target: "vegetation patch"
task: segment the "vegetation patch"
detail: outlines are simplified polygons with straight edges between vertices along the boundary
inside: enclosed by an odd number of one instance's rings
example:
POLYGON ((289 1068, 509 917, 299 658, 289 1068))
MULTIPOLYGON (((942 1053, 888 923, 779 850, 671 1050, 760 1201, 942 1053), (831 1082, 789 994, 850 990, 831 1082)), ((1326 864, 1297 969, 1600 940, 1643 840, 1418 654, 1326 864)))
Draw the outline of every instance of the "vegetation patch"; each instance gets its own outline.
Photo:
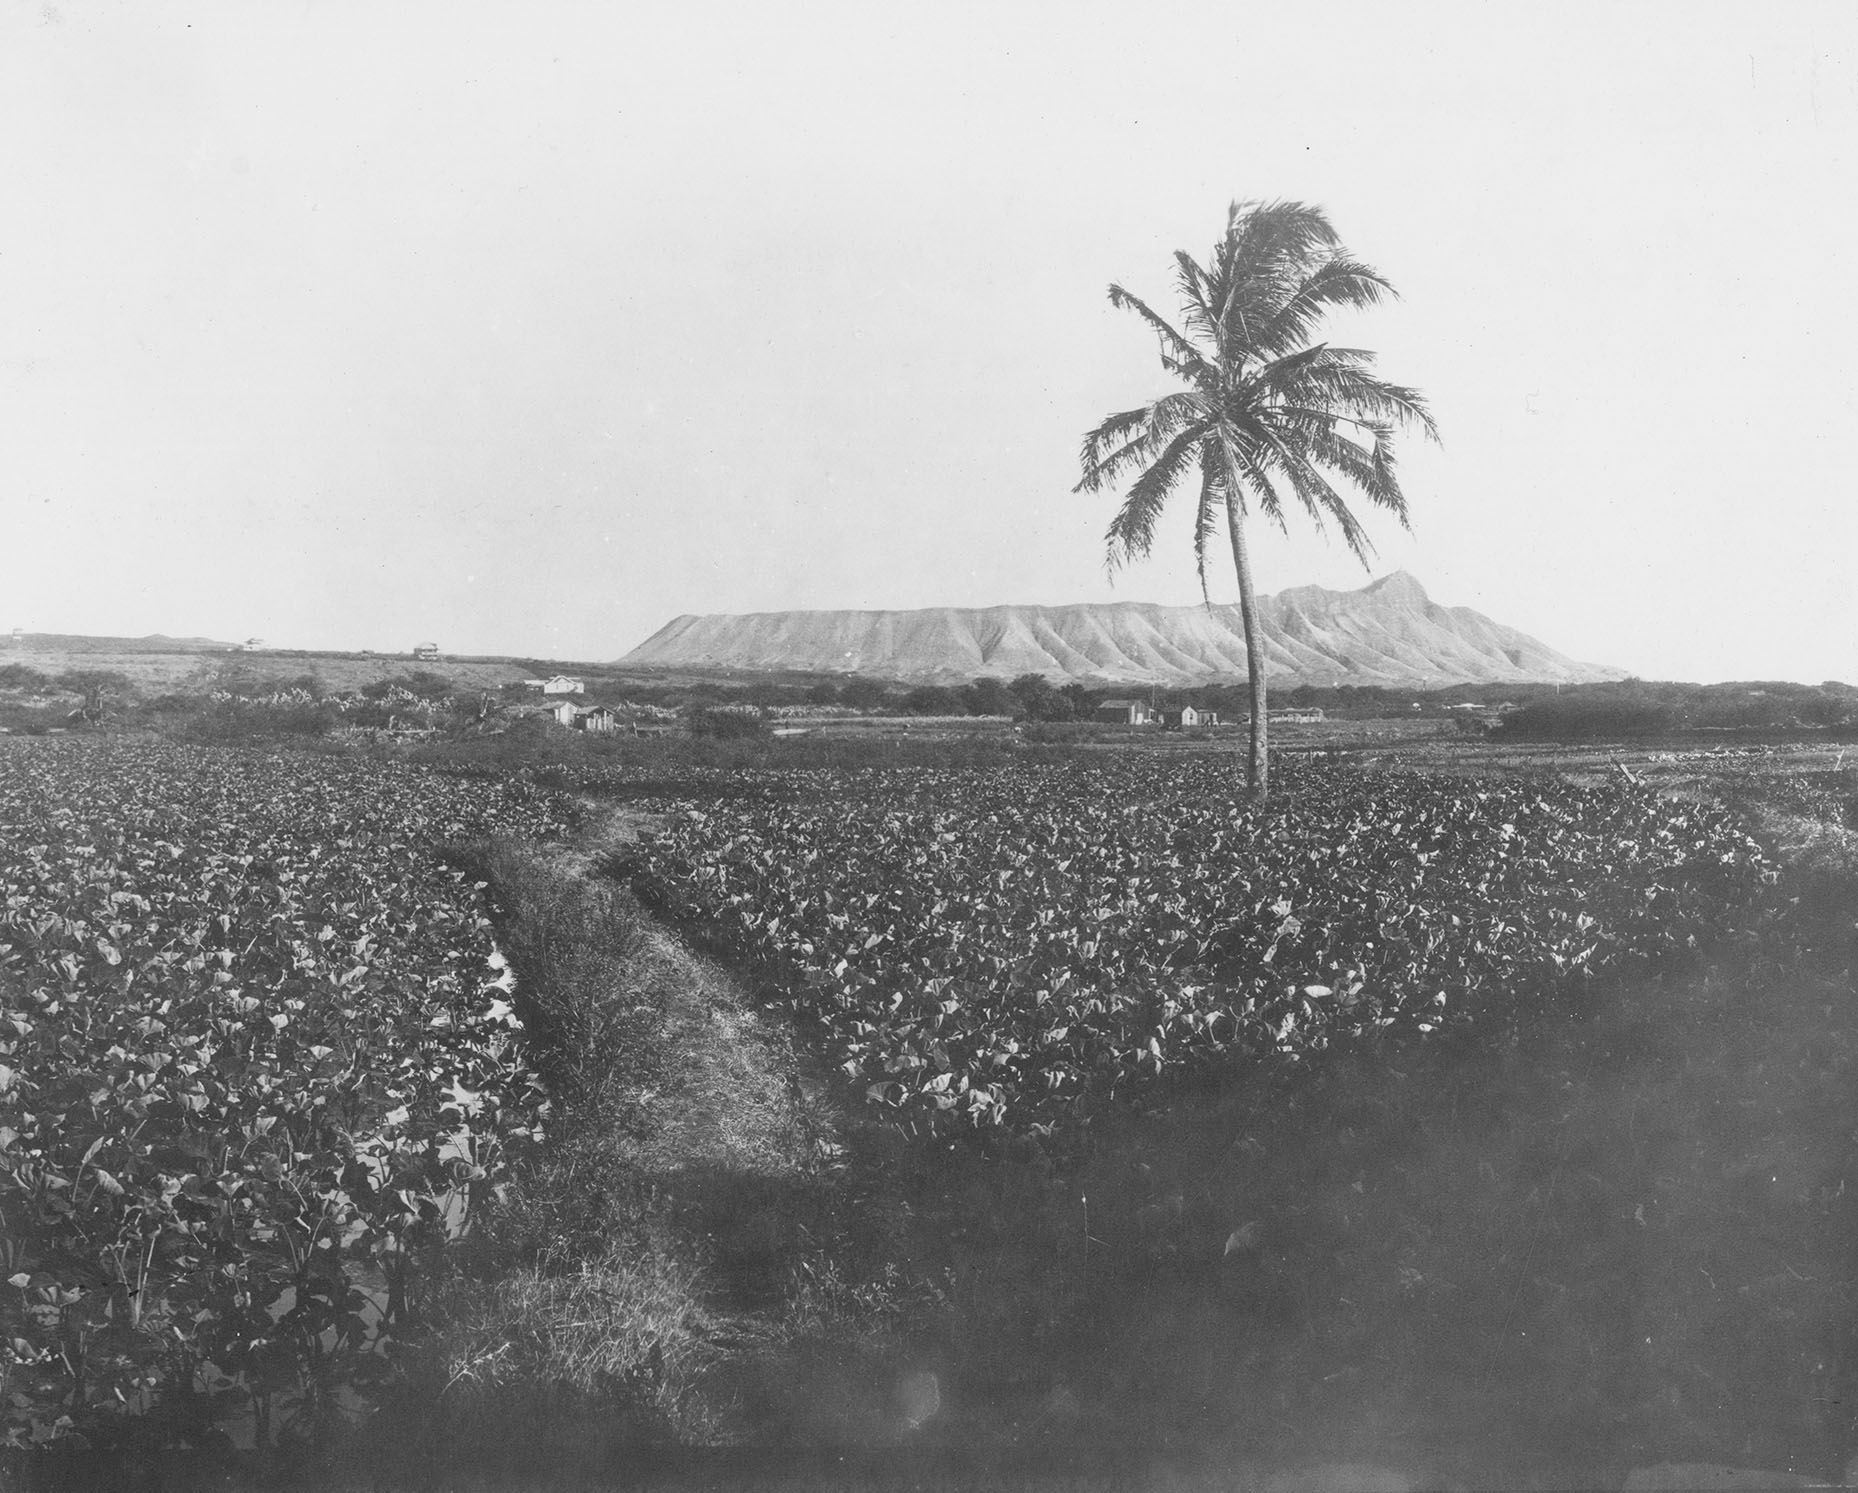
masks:
POLYGON ((1743 902, 1770 872, 1758 847, 1720 810, 1668 802, 1633 787, 1583 789, 1552 783, 1467 784, 1318 763, 1292 770, 1282 802, 1266 809, 1232 804, 1229 766, 1216 758, 1174 760, 1143 754, 1095 764, 847 777, 786 800, 719 802, 684 814, 628 864, 647 896, 767 971, 787 1008, 820 1034, 846 1082, 917 1132, 1032 1128, 1044 1133, 1111 1097, 1134 1097, 1241 1053, 1304 1057, 1340 1035, 1404 1024, 1428 1031, 1511 1012, 1599 974, 1645 969, 1743 902))
POLYGON ((147 1432, 268 1442, 293 1422, 306 1429, 336 1421, 386 1378, 419 1317, 422 1285, 506 1181, 509 1158, 539 1139, 545 1099, 522 1057, 479 887, 436 854, 445 843, 503 832, 558 833, 574 818, 570 801, 521 782, 473 783, 380 764, 178 748, 155 743, 76 739, 9 746, 0 778, 0 817, 9 853, 0 863, 0 1197, 7 1257, 0 1312, 7 1395, 0 1418, 9 1445, 147 1432))

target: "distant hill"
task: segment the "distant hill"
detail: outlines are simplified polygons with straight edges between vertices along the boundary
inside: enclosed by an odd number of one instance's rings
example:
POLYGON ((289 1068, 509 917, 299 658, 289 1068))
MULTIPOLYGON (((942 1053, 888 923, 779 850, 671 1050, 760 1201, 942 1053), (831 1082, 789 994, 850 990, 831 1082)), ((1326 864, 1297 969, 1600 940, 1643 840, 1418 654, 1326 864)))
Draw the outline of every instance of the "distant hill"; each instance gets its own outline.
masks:
MULTIPOLYGON (((1039 673, 1058 680, 1181 685, 1244 676, 1247 658, 1238 606, 1165 606, 1131 602, 896 611, 807 611, 678 617, 624 657, 623 664, 756 670, 836 671, 923 683, 1039 673)), ((1431 686, 1508 681, 1577 682, 1625 678, 1624 670, 1577 661, 1470 608, 1438 606, 1414 577, 1400 571, 1352 592, 1305 586, 1259 599, 1266 661, 1274 684, 1431 686)))
MULTIPOLYGON (((137 638, 33 633, 24 633, 19 636, 17 647, 20 652, 97 653, 162 653, 224 652, 239 646, 232 643, 197 637, 172 637, 158 633, 137 638)), ((0 661, 4 661, 10 646, 11 633, 0 633, 0 661)))

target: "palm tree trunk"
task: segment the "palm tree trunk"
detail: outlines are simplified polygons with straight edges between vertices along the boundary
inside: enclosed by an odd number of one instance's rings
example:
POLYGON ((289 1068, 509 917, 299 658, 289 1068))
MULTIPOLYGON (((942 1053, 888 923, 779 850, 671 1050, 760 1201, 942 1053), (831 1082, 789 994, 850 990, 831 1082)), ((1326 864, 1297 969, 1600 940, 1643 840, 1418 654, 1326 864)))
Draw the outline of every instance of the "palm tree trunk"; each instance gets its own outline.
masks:
POLYGON ((1250 705, 1250 751, 1248 767, 1248 785, 1254 802, 1262 804, 1268 795, 1267 695, 1265 667, 1260 637, 1255 594, 1241 514, 1232 493, 1227 491, 1225 505, 1232 551, 1239 584, 1242 627, 1247 650, 1250 705))

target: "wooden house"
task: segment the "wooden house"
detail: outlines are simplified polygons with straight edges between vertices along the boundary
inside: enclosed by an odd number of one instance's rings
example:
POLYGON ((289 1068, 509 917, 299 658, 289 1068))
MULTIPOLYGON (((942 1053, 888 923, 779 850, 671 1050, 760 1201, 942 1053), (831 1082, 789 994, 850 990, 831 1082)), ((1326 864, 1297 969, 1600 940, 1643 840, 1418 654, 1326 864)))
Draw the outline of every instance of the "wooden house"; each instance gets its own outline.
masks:
POLYGON ((1100 702, 1096 708, 1096 719, 1101 722, 1134 725, 1146 725, 1154 723, 1155 716, 1146 702, 1134 699, 1107 699, 1100 702))

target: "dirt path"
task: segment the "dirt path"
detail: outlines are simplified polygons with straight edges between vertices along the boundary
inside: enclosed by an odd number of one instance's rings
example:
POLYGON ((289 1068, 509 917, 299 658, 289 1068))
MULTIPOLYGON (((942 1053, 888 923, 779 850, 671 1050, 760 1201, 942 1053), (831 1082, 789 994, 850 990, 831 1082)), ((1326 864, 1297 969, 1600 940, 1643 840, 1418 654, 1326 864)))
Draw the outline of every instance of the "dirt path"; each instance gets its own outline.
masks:
MULTIPOLYGON (((756 1009, 750 994, 733 975, 656 920, 646 920, 634 957, 641 983, 665 995, 653 1039, 661 1062, 653 1084, 635 1094, 639 1123, 625 1150, 630 1160, 650 1174, 667 1178, 704 1174, 806 1182, 815 1173, 820 1141, 830 1135, 832 1117, 803 1097, 800 1057, 785 1026, 756 1009)), ((559 865, 581 879, 600 878, 605 860, 655 832, 663 817, 630 805, 592 804, 593 817, 584 835, 560 852, 559 865)))

